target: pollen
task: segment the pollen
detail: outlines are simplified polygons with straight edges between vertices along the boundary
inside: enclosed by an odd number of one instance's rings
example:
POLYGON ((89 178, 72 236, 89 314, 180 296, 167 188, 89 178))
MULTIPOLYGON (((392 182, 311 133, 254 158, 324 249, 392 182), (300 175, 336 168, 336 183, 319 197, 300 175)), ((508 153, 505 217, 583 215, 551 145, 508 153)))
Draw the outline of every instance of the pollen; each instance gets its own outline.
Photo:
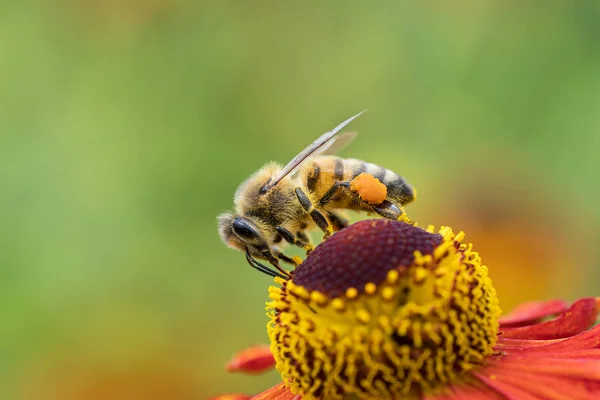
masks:
POLYGON ((363 399, 398 398, 418 398, 434 392, 446 382, 460 380, 463 373, 476 367, 492 352, 498 326, 499 309, 496 294, 485 268, 470 244, 463 244, 464 234, 454 234, 450 228, 443 228, 437 233, 398 221, 377 220, 358 222, 337 233, 317 247, 295 271, 291 280, 276 280, 282 286, 269 288, 271 301, 266 305, 270 319, 268 328, 272 351, 276 360, 276 367, 293 392, 305 399, 343 399, 352 393, 363 399))
POLYGON ((387 187, 372 175, 365 173, 361 173, 350 182, 350 189, 358 194, 362 200, 370 204, 379 204, 383 202, 387 196, 387 187))

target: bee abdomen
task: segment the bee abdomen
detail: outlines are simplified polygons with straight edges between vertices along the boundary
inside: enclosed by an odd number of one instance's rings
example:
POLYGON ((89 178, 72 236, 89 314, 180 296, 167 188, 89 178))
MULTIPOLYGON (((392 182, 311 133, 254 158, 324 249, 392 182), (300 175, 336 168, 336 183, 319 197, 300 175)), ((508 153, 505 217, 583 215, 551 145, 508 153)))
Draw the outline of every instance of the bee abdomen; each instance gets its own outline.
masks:
POLYGON ((367 173, 373 176, 386 185, 388 193, 388 199, 397 201, 404 205, 414 200, 414 191, 405 179, 394 172, 378 165, 355 159, 344 160, 344 171, 345 169, 344 179, 350 181, 362 173, 367 173))
POLYGON ((306 182, 307 187, 310 192, 314 192, 319 181, 321 177, 321 169, 318 163, 314 161, 307 175, 306 182))

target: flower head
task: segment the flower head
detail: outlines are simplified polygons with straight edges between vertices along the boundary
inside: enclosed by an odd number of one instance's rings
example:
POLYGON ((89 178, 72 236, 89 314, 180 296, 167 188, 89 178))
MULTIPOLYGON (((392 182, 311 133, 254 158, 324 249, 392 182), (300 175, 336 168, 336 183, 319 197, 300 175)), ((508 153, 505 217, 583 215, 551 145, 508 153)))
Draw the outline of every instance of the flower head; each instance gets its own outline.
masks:
POLYGON ((462 399, 471 398, 494 399, 585 399, 600 398, 600 332, 596 328, 586 331, 596 320, 598 304, 595 298, 578 300, 570 308, 562 302, 528 304, 501 319, 496 293, 479 256, 470 245, 463 243, 464 233, 455 234, 447 227, 435 233, 432 227, 426 230, 401 222, 375 220, 358 222, 336 234, 317 247, 295 271, 289 280, 276 279, 282 287, 271 287, 268 306, 270 349, 283 380, 281 384, 259 395, 254 399, 345 399, 353 396, 363 399, 462 399), (540 322, 543 318, 559 314, 556 319, 540 322))
POLYGON ((463 372, 474 368, 493 352, 500 313, 494 289, 476 254, 447 228, 436 234, 404 223, 385 220, 357 222, 340 235, 335 235, 325 242, 298 268, 290 281, 282 281, 282 288, 271 288, 269 335, 279 371, 294 393, 300 393, 307 398, 342 399, 346 394, 354 393, 362 397, 387 397, 421 393, 432 388, 438 383, 452 381, 463 372))

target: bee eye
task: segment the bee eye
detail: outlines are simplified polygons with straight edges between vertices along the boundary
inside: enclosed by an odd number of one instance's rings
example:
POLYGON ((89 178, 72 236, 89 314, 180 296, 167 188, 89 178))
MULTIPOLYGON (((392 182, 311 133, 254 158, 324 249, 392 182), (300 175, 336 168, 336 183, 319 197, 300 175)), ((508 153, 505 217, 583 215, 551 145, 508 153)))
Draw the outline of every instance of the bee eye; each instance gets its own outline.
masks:
POLYGON ((254 227, 245 220, 240 218, 237 218, 233 220, 232 228, 235 234, 241 238, 245 238, 248 239, 257 237, 258 235, 254 227))
POLYGON ((259 195, 265 195, 268 191, 270 186, 268 185, 271 183, 272 179, 270 177, 269 180, 263 185, 259 191, 259 195))

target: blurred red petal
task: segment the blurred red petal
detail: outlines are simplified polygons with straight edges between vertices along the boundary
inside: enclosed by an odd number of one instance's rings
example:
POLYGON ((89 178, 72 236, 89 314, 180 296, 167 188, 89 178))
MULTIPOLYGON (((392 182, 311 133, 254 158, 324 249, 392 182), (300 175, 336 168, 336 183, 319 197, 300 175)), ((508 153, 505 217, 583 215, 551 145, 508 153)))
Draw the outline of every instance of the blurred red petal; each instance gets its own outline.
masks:
POLYGON ((249 400, 253 397, 242 394, 225 394, 227 395, 222 395, 210 398, 209 400, 249 400))
POLYGON ((486 368, 484 372, 476 374, 480 379, 492 387, 517 388, 541 399, 554 400, 596 399, 600 398, 600 363, 583 362, 576 360, 544 359, 536 359, 532 357, 526 357, 521 360, 504 360, 486 368))
POLYGON ((561 300, 549 300, 551 301, 525 303, 516 307, 513 311, 502 317, 499 320, 501 329, 507 327, 515 327, 529 325, 537 322, 544 318, 562 313, 568 309, 568 304, 561 300))
POLYGON ((576 335, 584 331, 593 325, 597 316, 597 302, 595 298, 584 298, 573 303, 570 308, 555 319, 528 326, 501 328, 502 338, 526 339, 530 340, 534 339, 541 340, 565 338, 576 335))
MULTIPOLYGON (((422 400, 463 400, 467 399, 472 400, 505 400, 507 399, 490 390, 488 386, 465 383, 452 385, 442 393, 425 395, 422 400)), ((522 400, 530 400, 525 398, 522 400)))
POLYGON ((270 347, 267 345, 255 345, 236 354, 226 366, 226 370, 229 372, 241 372, 251 374, 258 374, 271 369, 275 364, 274 358, 270 351, 270 347))
POLYGON ((559 310, 562 306, 560 302, 550 302, 526 305, 510 315, 506 320, 511 327, 503 325, 495 349, 498 353, 488 359, 486 367, 474 372, 474 376, 482 383, 506 399, 525 400, 551 400, 600 399, 600 325, 587 330, 596 320, 598 309, 598 300, 594 298, 585 298, 575 302, 555 319, 533 325, 524 326, 526 322, 531 322, 544 316, 552 315, 551 310, 559 310))
POLYGON ((285 387, 283 382, 251 398, 251 400, 298 400, 302 398, 293 394, 285 387))
POLYGON ((514 400, 548 400, 544 398, 537 395, 526 392, 521 389, 515 387, 506 383, 499 381, 497 376, 486 376, 482 374, 476 373, 476 377, 491 388, 501 394, 503 399, 514 400))

